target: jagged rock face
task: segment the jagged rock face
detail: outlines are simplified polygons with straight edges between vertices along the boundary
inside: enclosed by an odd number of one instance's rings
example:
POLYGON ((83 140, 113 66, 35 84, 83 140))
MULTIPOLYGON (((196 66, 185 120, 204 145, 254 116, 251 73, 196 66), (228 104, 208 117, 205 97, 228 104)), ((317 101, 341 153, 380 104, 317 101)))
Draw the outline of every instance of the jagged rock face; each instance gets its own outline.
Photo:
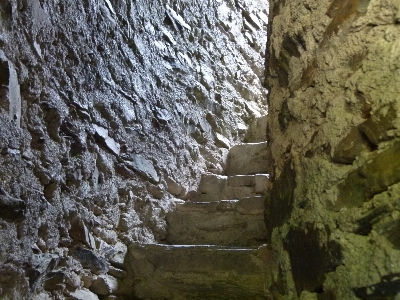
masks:
POLYGON ((269 171, 271 175, 271 188, 268 194, 266 219, 271 245, 278 257, 267 283, 272 299, 391 299, 400 293, 399 275, 400 261, 398 237, 400 181, 399 172, 399 129, 400 91, 397 83, 400 33, 398 26, 400 6, 398 1, 343 1, 284 0, 271 3, 270 39, 268 47, 267 84, 270 88, 268 126, 269 171))
POLYGON ((251 121, 266 113, 266 91, 262 88, 268 7, 263 1, 173 1, 77 0, 73 1, 5 0, 0 3, 0 171, 0 299, 64 299, 96 299, 121 292, 116 287, 125 274, 124 261, 128 244, 133 241, 151 243, 159 242, 166 237, 166 213, 171 210, 175 199, 188 199, 197 188, 201 174, 207 171, 219 173, 223 170, 228 148, 242 140, 251 121))

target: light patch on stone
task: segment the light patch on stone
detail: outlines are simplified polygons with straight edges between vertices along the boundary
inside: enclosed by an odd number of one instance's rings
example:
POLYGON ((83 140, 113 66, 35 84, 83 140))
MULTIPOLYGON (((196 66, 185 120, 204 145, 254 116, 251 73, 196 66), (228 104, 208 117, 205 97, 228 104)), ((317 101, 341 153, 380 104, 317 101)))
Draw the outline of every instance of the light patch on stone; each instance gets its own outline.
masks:
POLYGON ((172 35, 167 29, 163 28, 161 30, 164 36, 167 41, 174 45, 178 44, 177 43, 172 35))
POLYGON ((110 11, 114 14, 116 14, 112 5, 110 1, 109 0, 105 0, 106 3, 108 8, 109 8, 110 11))
POLYGON ((97 125, 93 124, 93 128, 95 129, 96 133, 107 148, 112 151, 115 155, 119 155, 120 153, 120 146, 113 138, 109 137, 107 129, 97 125))
POLYGON ((191 26, 186 23, 183 18, 179 15, 168 5, 166 5, 166 7, 168 11, 175 20, 183 27, 189 30, 191 30, 191 26))

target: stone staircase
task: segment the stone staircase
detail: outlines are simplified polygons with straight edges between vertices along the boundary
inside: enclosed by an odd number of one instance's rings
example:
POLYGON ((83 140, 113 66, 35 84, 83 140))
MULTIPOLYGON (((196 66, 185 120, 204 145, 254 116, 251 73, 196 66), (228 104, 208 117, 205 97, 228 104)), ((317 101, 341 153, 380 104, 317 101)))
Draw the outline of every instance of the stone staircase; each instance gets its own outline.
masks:
POLYGON ((265 299, 264 286, 269 253, 265 245, 267 236, 264 221, 264 203, 268 180, 266 164, 266 142, 242 144, 232 147, 228 155, 226 176, 207 174, 202 176, 196 200, 178 203, 176 210, 167 215, 168 232, 167 245, 154 244, 150 245, 136 244, 130 246, 130 259, 128 263, 129 273, 133 275, 135 298, 156 300, 160 299, 176 300, 199 299, 235 299, 239 300, 252 299, 265 299))

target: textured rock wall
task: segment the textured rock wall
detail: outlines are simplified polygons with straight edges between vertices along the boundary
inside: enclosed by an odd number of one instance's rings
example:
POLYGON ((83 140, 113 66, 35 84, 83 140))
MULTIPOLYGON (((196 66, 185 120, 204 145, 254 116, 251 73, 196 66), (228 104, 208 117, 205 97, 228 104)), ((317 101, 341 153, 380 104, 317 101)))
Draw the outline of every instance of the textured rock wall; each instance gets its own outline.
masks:
POLYGON ((243 140, 247 129, 253 119, 265 114, 266 100, 263 79, 268 6, 260 1, 174 1, 76 0, 71 1, 25 0, 1 0, 0 6, 0 299, 94 299, 111 294, 129 293, 129 288, 123 291, 120 281, 125 276, 124 259, 128 243, 133 241, 155 243, 164 240, 166 233, 165 215, 173 207, 174 199, 189 199, 197 187, 202 172, 221 173, 229 146, 243 140))
POLYGON ((400 292, 400 246, 399 241, 400 207, 399 145, 400 139, 400 87, 397 81, 399 77, 400 33, 399 28, 400 2, 396 0, 363 0, 345 1, 283 0, 270 2, 270 32, 268 49, 267 84, 270 88, 268 130, 270 174, 273 183, 269 192, 266 222, 276 259, 267 285, 272 299, 397 299, 400 292))

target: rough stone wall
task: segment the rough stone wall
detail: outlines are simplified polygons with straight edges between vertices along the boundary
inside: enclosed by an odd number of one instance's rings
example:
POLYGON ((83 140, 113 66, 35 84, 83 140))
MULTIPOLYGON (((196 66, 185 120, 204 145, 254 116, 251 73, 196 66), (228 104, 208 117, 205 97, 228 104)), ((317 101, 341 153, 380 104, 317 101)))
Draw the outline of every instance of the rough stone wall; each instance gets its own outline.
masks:
POLYGON ((196 189, 202 172, 221 173, 229 146, 242 141, 252 119, 265 114, 266 100, 263 79, 268 6, 260 1, 226 1, 68 0, 0 0, 0 299, 64 299, 96 299, 97 295, 118 293, 115 287, 124 274, 124 255, 131 241, 154 243, 162 241, 166 235, 165 215, 173 206, 174 198, 190 199, 196 189))
POLYGON ((400 145, 400 87, 398 83, 400 47, 400 2, 396 0, 302 0, 277 0, 270 3, 270 20, 266 83, 270 87, 268 124, 269 162, 272 183, 267 201, 266 221, 275 258, 271 266, 272 272, 267 284, 272 299, 398 299, 400 291, 400 226, 400 145))

